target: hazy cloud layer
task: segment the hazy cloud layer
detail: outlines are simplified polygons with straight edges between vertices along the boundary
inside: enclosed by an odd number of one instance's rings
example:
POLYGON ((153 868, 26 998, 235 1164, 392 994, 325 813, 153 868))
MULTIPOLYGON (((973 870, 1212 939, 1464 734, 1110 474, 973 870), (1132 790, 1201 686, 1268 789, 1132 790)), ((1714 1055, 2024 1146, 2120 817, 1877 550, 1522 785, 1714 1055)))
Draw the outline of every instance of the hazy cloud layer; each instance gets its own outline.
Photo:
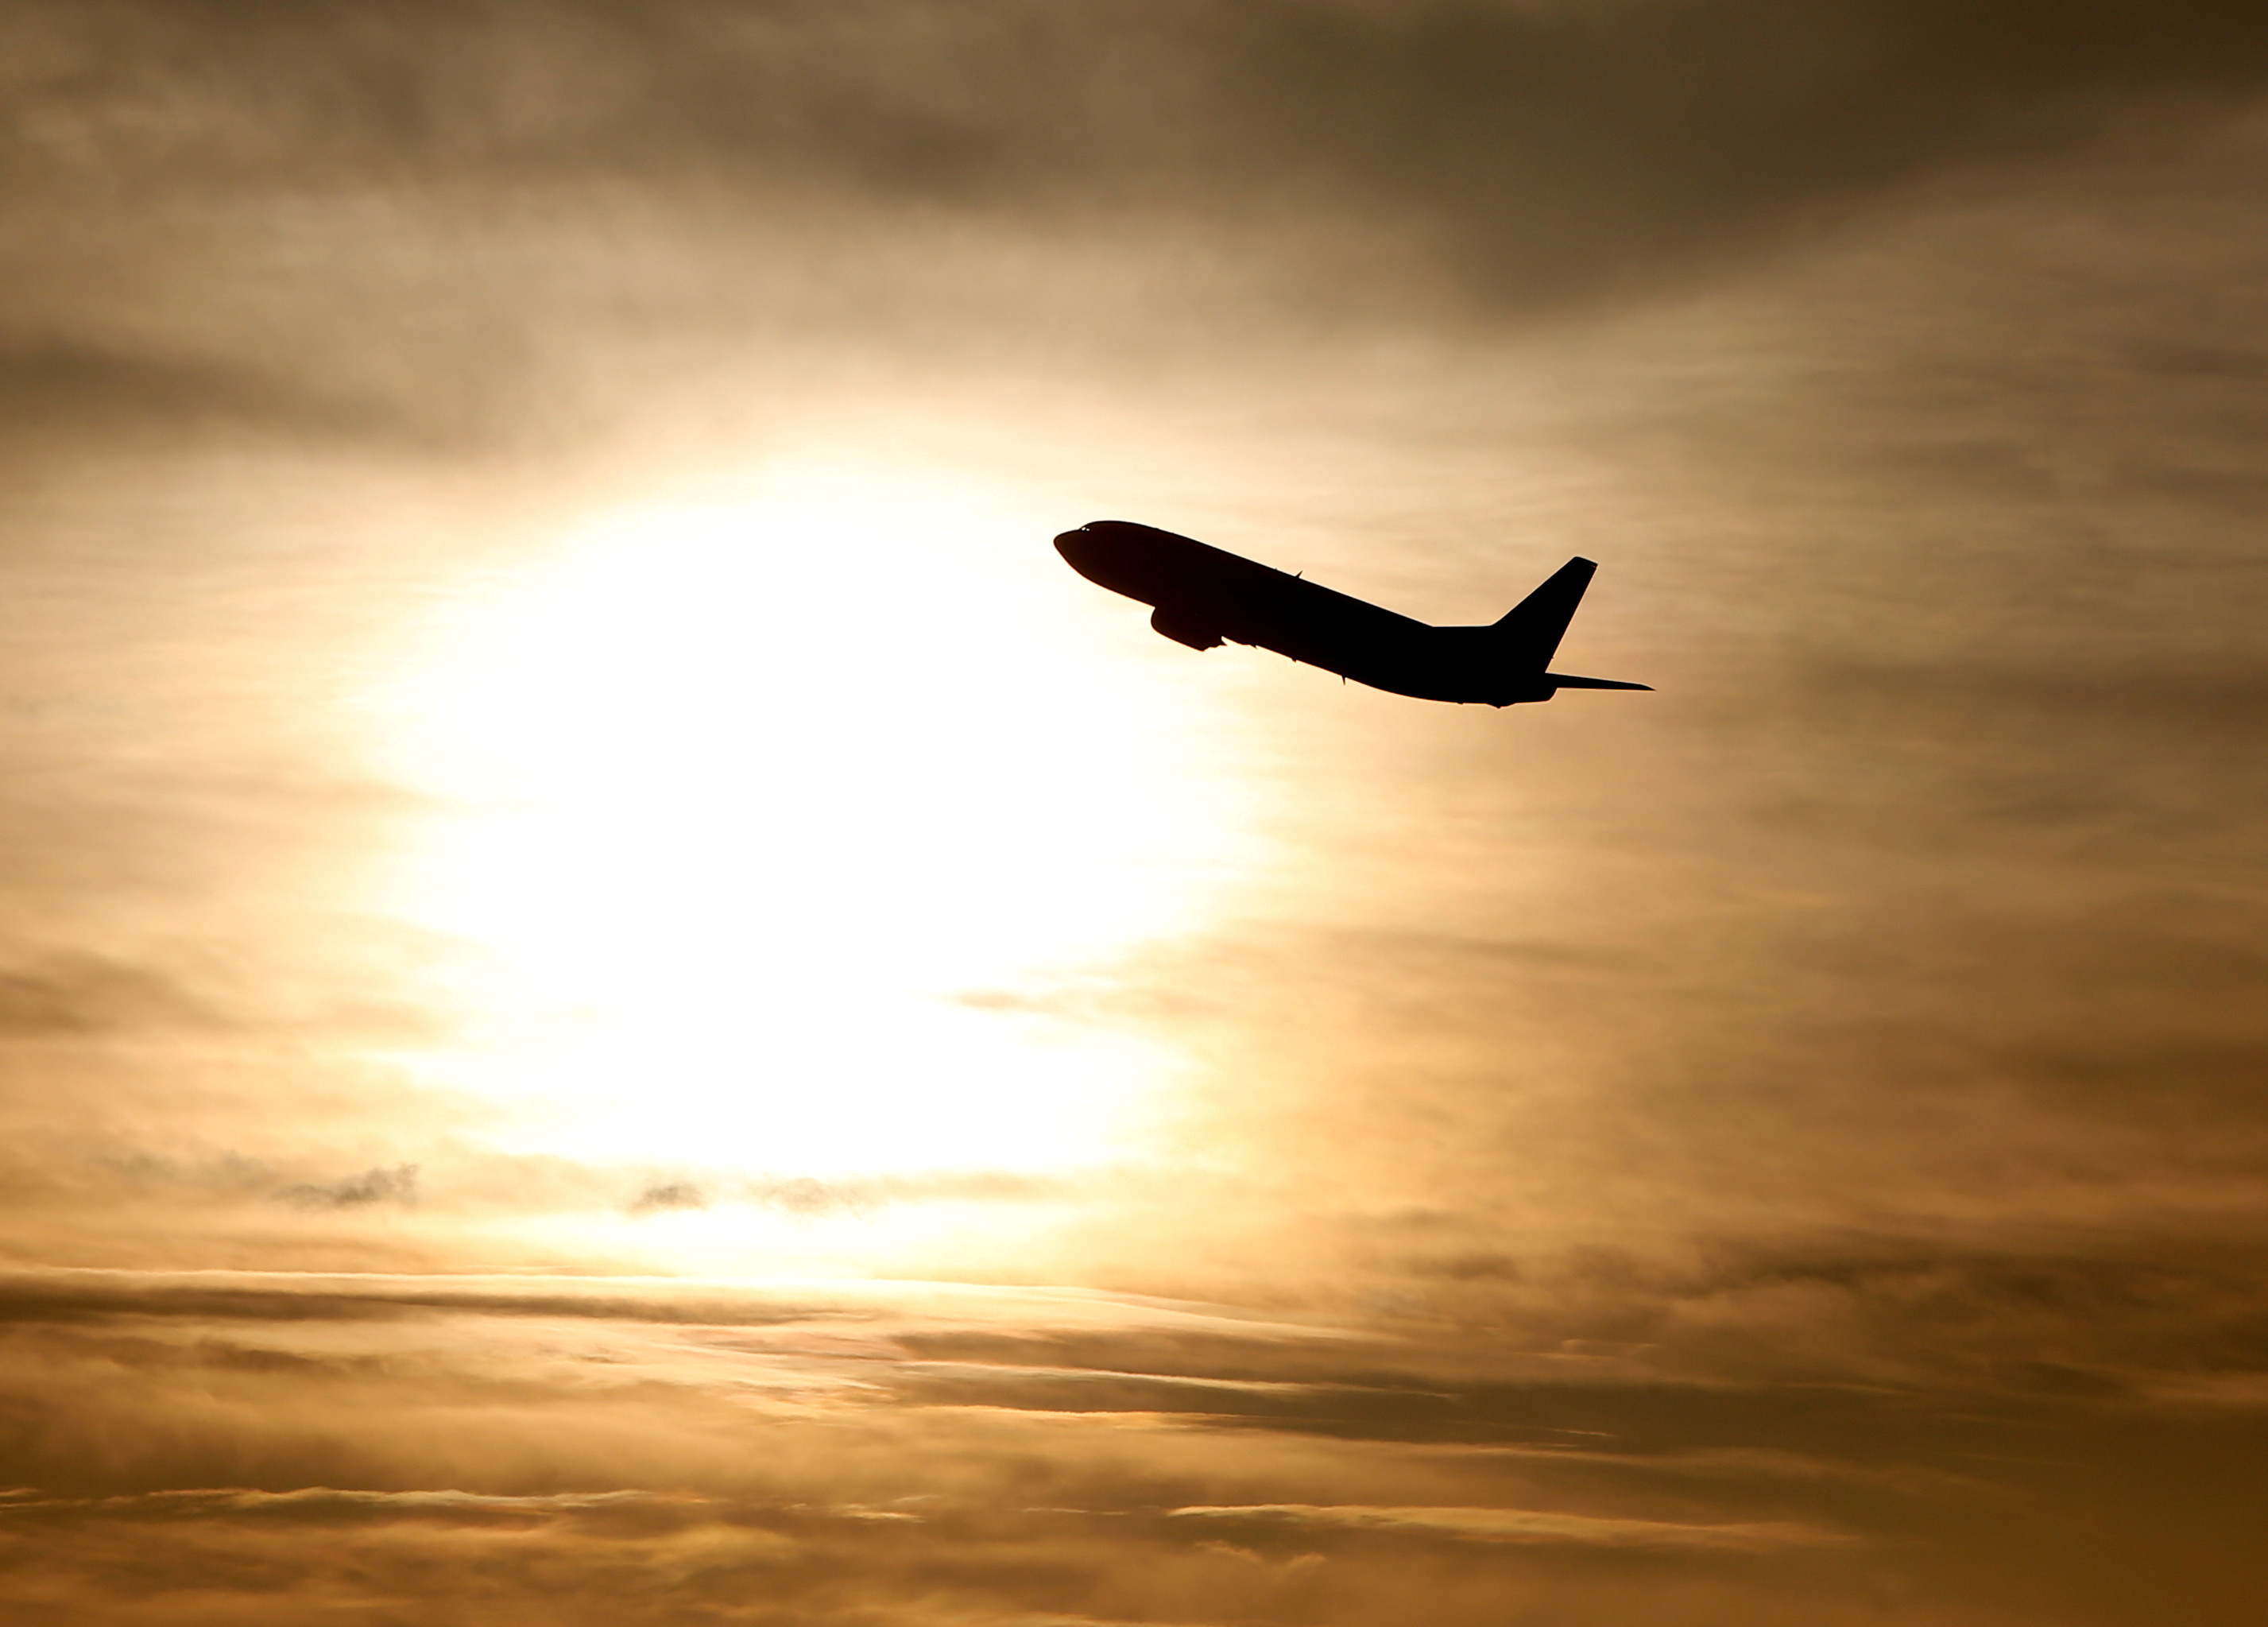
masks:
POLYGON ((748 1623, 780 1627, 1693 1623, 1705 1627, 2150 1627, 2257 1619, 2268 1400, 2262 785, 2268 27, 2228 4, 18 4, 4 6, 0 322, 0 1603, 13 1620, 106 1623, 748 1623), (1489 620, 1569 553, 1604 563, 1565 660, 1658 688, 1481 716, 1387 697, 1241 650, 1192 657, 1059 570, 1048 531, 1112 512, 1182 529, 1435 621, 1489 620), (1060 889, 1080 852, 1125 894, 1196 897, 1174 930, 964 962, 1060 889), (818 467, 835 481, 730 534, 756 566, 715 579, 670 516, 818 467), (1035 1159, 1024 1132, 1115 1067, 1140 1081, 1127 1133, 1105 1150, 1035 1159), (597 515, 648 517, 554 646, 496 621, 497 605, 553 605, 597 515), (974 970, 922 998, 825 1005, 836 960, 881 989, 912 946, 974 970), (781 827, 720 815, 678 761, 743 764, 781 827), (504 833, 432 902, 431 854, 484 819, 504 833), (1113 857, 1126 805, 1207 840, 1113 857), (405 688, 487 625, 496 648, 416 705, 405 688), (888 1076, 880 1093, 780 1036, 816 1029, 888 1076), (819 1161, 793 1136, 833 1111, 869 1140, 819 1161), (611 1132, 554 1145, 541 1132, 595 1095, 611 1132), (703 641, 795 652, 770 668, 706 664, 703 641), (1014 1038, 954 1073, 935 1034, 1014 1038), (634 1143, 690 1098, 709 1106, 663 1151, 634 1143), (642 1048, 606 1047, 610 999, 643 1014, 642 1048))
POLYGON ((129 4, 16 4, 18 167, 197 186, 304 174, 416 182, 611 171, 675 183, 692 174, 958 204, 1077 208, 1241 203, 1290 193, 1296 206, 1368 200, 1409 229, 1447 225, 1511 294, 1555 293, 1758 232, 1966 158, 2049 152, 2097 134, 2124 111, 2242 96, 2268 75, 2268 30, 2224 5, 1874 4, 989 4, 946 18, 897 0, 819 6, 675 0, 632 6, 512 0, 480 7, 129 4))
POLYGON ((1314 1621, 1375 1620, 1394 1591, 1451 1621, 1500 1619, 1506 1601, 1549 1595, 1576 1609, 1675 1609, 1702 1618, 2000 1619, 2146 1622, 2170 1605, 2210 1619, 2244 1596, 2247 1465, 2259 1447, 2256 1414, 2124 1399, 2071 1384, 1925 1390, 1682 1380, 1658 1352, 1614 1356, 1452 1343, 1414 1324, 1389 1340, 1266 1324, 1210 1307, 906 1285, 745 1287, 237 1278, 201 1292, 179 1280, 76 1276, 11 1288, 9 1461, 40 1483, 0 1503, 14 1600, 130 1621, 138 1609, 194 1612, 471 1598, 561 1621, 756 1613, 815 1622, 947 1607, 973 1621, 1047 1609, 1108 1620, 1190 1620, 1189 1605, 1314 1621), (922 1351, 971 1337, 999 1340, 981 1397, 926 1398, 939 1365, 922 1351), (1067 1365, 1084 1344, 1097 1358, 1146 1355, 1174 1381, 1067 1365), (627 1320, 633 1306, 676 1300, 716 1321, 627 1320), (1065 1380, 1086 1372, 1117 1401, 1065 1409, 1065 1380), (2078 1478, 2099 1511, 2075 1527, 2061 1489, 2078 1478), (1416 1432, 1383 1421, 1417 1407, 1441 1423, 1416 1432), (2168 1569, 2128 1586, 2136 1551, 2168 1569), (1973 1600, 1966 1613, 1931 1614, 1948 1590, 1973 1600), (1301 1419, 1273 1404, 1292 1392, 1314 1403, 1301 1419), (2123 1532, 2111 1552, 2091 1533, 2099 1520, 2123 1532))

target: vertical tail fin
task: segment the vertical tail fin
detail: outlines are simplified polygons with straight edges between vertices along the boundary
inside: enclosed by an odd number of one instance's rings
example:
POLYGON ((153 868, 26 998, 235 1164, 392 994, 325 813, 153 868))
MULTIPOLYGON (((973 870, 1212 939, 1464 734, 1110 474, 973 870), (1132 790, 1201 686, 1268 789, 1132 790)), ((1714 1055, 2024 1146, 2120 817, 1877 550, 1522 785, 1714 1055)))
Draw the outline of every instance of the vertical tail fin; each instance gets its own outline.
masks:
POLYGON ((1539 668, 1549 665, 1596 570, 1595 563, 1580 556, 1572 559, 1493 625, 1518 651, 1517 658, 1523 665, 1531 662, 1539 668))

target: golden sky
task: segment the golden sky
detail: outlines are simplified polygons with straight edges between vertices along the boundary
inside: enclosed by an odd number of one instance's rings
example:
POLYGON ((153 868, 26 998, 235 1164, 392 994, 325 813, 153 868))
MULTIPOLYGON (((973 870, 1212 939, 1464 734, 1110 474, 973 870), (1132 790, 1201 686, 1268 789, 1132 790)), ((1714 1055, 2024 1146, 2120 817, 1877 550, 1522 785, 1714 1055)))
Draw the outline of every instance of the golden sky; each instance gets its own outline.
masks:
POLYGON ((2268 945, 2260 719, 2268 695, 2268 20, 2198 0, 8 0, 0 36, 0 1616, 35 1623, 430 1627, 2212 1627, 2268 1620, 2268 945), (1572 554, 1602 566, 1559 665, 1657 686, 1501 710, 1405 701, 1236 645, 1198 656, 1063 566, 1049 538, 1099 517, 1163 526, 1435 622, 1491 622, 1572 554))

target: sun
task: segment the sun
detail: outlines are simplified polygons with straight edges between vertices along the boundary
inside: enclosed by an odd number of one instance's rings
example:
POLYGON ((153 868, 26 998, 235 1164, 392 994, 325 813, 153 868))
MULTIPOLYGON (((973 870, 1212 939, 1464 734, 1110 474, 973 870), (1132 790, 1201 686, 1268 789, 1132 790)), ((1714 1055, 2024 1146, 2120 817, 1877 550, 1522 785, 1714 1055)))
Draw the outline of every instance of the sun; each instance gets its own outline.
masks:
POLYGON ((1057 995, 1132 945, 1191 928, 1237 823, 1231 789, 1195 767, 1190 698, 1136 658, 1046 546, 1066 520, 1041 497, 931 473, 836 462, 792 465, 698 496, 595 515, 524 569, 453 605, 389 702, 393 764, 435 807, 391 900, 395 912, 474 951, 468 989, 485 1035, 421 1064, 446 1083, 511 1107, 514 1149, 817 1174, 957 1168, 1052 1169, 1108 1158, 1168 1061, 1152 1046, 1064 1016, 1057 995))

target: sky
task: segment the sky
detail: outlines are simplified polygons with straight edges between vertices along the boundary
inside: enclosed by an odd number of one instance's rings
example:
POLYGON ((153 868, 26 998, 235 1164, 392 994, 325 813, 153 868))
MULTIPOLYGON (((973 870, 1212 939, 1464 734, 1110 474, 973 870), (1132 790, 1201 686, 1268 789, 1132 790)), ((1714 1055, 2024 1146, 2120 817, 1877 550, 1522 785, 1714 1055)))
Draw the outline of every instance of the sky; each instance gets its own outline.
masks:
POLYGON ((2207 1627, 2268 1612, 2268 1020, 2262 708, 2268 696, 2268 20, 2192 0, 4 0, 0 83, 0 1608, 24 1623, 604 1627, 2207 1627), (1101 517, 1176 530, 1434 622, 1491 622, 1572 555, 1602 566, 1557 665, 1655 687, 1497 710, 1404 700, 1238 645, 1196 654, 1063 565, 1049 537, 1101 517))

